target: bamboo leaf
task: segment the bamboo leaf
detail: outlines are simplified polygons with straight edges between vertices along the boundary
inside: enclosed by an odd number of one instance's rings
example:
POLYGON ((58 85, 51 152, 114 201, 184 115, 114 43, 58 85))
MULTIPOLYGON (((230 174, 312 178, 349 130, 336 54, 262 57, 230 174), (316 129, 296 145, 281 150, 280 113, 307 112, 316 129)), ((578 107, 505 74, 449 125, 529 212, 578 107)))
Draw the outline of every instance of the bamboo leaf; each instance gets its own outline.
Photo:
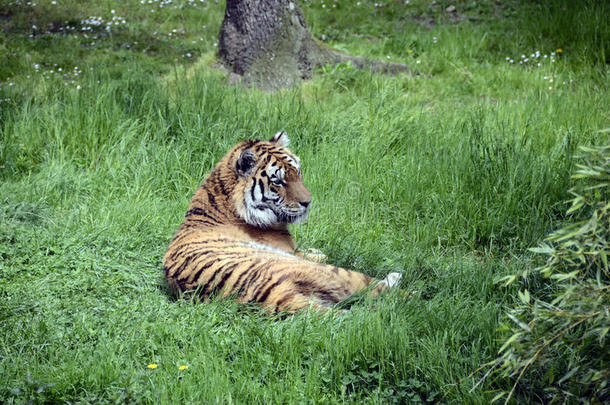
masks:
POLYGON ((529 251, 536 253, 552 255, 555 251, 552 247, 546 244, 542 244, 538 247, 530 248, 529 251))
POLYGON ((580 273, 580 268, 569 273, 564 273, 554 274, 549 277, 558 281, 564 281, 568 279, 575 278, 578 273, 580 273))
POLYGON ((525 292, 518 291, 518 295, 521 301, 525 304, 529 304, 530 302, 530 295, 527 289, 523 291, 525 292))
POLYGON ((506 287, 515 281, 517 277, 517 275, 509 275, 499 279, 497 282, 498 283, 505 281, 507 281, 504 283, 504 287, 506 287))
POLYGON ((531 332, 531 328, 525 323, 520 320, 514 316, 510 314, 508 314, 508 317, 520 327, 526 331, 529 332, 531 332))
POLYGON ((576 366, 576 367, 568 371, 558 382, 558 384, 562 384, 562 383, 570 378, 578 371, 580 367, 578 366, 576 366))
POLYGON ((573 212, 578 210, 583 207, 584 203, 584 199, 580 198, 581 199, 574 200, 572 204, 574 205, 567 210, 567 214, 569 214, 573 212))
POLYGON ((502 352, 512 344, 515 340, 519 338, 522 334, 523 333, 520 332, 513 334, 510 338, 506 340, 502 346, 500 348, 498 352, 500 353, 502 352))
POLYGON ((497 394, 491 399, 491 403, 493 403, 501 399, 505 396, 507 395, 507 393, 503 391, 497 394))

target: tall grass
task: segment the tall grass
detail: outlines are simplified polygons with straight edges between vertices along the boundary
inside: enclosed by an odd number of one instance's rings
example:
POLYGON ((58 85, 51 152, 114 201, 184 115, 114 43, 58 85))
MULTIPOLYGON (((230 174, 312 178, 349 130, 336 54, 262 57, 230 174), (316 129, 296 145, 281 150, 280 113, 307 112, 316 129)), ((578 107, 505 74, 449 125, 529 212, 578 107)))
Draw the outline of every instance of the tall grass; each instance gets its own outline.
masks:
MULTIPOLYGON (((458 11, 468 19, 456 22, 426 2, 393 3, 381 8, 364 1, 361 9, 348 9, 341 1, 332 13, 315 3, 302 4, 315 34, 333 28, 332 44, 367 55, 407 61, 419 74, 391 77, 377 76, 345 66, 320 70, 312 82, 273 95, 226 86, 224 75, 207 66, 214 49, 210 34, 193 46, 200 25, 216 30, 213 16, 222 15, 222 6, 205 2, 200 9, 182 2, 185 11, 109 1, 86 9, 92 14, 106 15, 108 7, 129 18, 126 27, 98 40, 98 47, 70 51, 75 43, 92 41, 80 35, 48 33, 31 40, 17 30, 52 15, 57 22, 82 9, 67 7, 33 15, 13 3, 5 36, 27 63, 13 55, 0 72, 6 80, 0 87, 0 396, 1 402, 265 402, 484 403, 510 384, 501 380, 476 386, 471 373, 497 355, 497 326, 506 306, 513 304, 512 292, 493 283, 498 277, 535 264, 527 250, 563 221, 576 145, 607 143, 609 93, 604 69, 591 53, 573 53, 567 45, 542 40, 546 53, 562 45, 563 55, 538 66, 511 64, 504 59, 529 51, 508 28, 531 8, 507 2, 499 19, 494 1, 458 11), (282 128, 290 134, 293 151, 302 158, 305 180, 314 197, 309 223, 293 228, 299 246, 320 248, 335 263, 377 276, 396 270, 405 273, 405 290, 418 291, 408 300, 393 296, 372 302, 356 297, 347 315, 321 318, 303 314, 283 320, 225 301, 202 305, 170 300, 160 269, 161 258, 195 190, 220 157, 234 144, 245 138, 266 138, 282 128), (80 66, 82 73, 75 79, 56 74, 58 67, 80 66), (182 54, 194 46, 205 62, 191 65, 182 54), (33 73, 30 61, 55 69, 54 74, 33 73), (404 21, 420 21, 422 16, 438 19, 432 28, 404 21), (186 29, 178 40, 167 38, 174 27, 186 29), (52 40, 51 52, 39 45, 52 40), (367 20, 360 28, 351 22, 367 20), (147 37, 151 48, 143 49, 147 37)), ((589 32, 606 32, 598 21, 606 6, 593 2, 578 14, 598 28, 577 25, 574 35, 598 51, 605 42, 591 42, 589 32)))

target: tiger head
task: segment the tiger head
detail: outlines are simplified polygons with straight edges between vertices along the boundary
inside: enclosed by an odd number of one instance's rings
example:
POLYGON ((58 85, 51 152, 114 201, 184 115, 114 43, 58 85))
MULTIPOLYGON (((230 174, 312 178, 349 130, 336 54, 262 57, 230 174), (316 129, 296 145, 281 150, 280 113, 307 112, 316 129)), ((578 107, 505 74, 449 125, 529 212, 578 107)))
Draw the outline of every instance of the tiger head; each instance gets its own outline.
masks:
POLYGON ((239 145, 236 149, 233 162, 233 169, 237 175, 236 191, 233 195, 233 200, 238 215, 248 224, 262 228, 273 228, 304 221, 307 217, 312 195, 304 185, 299 159, 287 149, 289 140, 285 132, 279 132, 268 141, 247 141, 239 145))

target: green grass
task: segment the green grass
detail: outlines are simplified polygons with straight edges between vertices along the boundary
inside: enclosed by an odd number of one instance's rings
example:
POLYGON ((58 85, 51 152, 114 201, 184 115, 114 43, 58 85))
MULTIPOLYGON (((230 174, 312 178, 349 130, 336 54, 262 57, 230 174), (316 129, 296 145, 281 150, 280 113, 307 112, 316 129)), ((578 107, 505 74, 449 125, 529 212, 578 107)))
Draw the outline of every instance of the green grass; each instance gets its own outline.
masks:
MULTIPOLYGON (((0 139, 0 402, 277 403, 414 402, 485 403, 511 382, 489 379, 472 389, 483 374, 474 371, 496 357, 502 335, 496 330, 515 292, 493 282, 498 278, 540 264, 527 250, 563 221, 576 146, 608 143, 610 92, 608 86, 609 6, 604 2, 570 3, 456 2, 457 17, 444 11, 451 2, 389 2, 382 8, 364 0, 358 8, 345 2, 301 2, 313 34, 337 47, 362 55, 406 63, 419 74, 388 77, 357 71, 348 66, 321 69, 312 82, 273 95, 225 86, 225 76, 209 67, 225 5, 212 2, 175 1, 166 5, 110 1, 100 2, 2 2, 0 9, 0 139), (320 318, 303 314, 281 320, 226 301, 198 304, 170 299, 161 271, 161 259, 196 187, 230 146, 245 138, 266 138, 282 128, 290 134, 293 151, 301 157, 306 182, 315 198, 309 222, 293 229, 299 246, 320 248, 333 263, 378 276, 394 271, 405 272, 404 289, 420 292, 408 300, 392 296, 377 301, 357 300, 345 316, 320 318), (89 16, 126 17, 124 25, 82 31, 81 21, 89 16), (571 24, 572 30, 560 30, 556 23, 571 24)), ((535 401, 536 392, 519 392, 523 401, 535 401)))

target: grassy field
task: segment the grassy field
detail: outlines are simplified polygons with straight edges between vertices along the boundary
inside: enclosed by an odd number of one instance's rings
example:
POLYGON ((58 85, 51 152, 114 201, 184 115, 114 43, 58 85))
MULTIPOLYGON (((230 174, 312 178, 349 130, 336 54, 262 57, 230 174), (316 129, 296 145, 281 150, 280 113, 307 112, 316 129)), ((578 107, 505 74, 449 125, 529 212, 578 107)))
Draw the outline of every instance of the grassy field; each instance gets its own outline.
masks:
MULTIPOLYGON (((610 5, 603 1, 518 2, 514 1, 391 1, 385 2, 300 1, 313 34, 333 46, 357 54, 407 64, 417 73, 392 77, 374 75, 345 66, 322 68, 311 82, 273 95, 227 86, 224 74, 213 67, 224 2, 173 0, 37 1, 1 1, 0 9, 0 403, 126 403, 487 403, 512 381, 491 377, 477 385, 483 373, 475 370, 495 358, 504 337, 497 327, 515 300, 516 287, 506 288, 494 281, 509 273, 541 263, 529 250, 564 220, 577 146, 608 143, 610 120, 610 5), (303 314, 281 320, 227 301, 198 304, 170 299, 161 269, 162 257, 194 191, 219 158, 240 139, 267 138, 280 129, 288 132, 314 199, 309 222, 293 229, 299 247, 321 249, 332 263, 380 277, 393 270, 404 274, 403 289, 418 291, 408 301, 393 295, 373 302, 356 298, 345 316, 316 317, 303 314)), ((515 394, 516 401, 535 402, 538 394, 523 383, 515 394)))

